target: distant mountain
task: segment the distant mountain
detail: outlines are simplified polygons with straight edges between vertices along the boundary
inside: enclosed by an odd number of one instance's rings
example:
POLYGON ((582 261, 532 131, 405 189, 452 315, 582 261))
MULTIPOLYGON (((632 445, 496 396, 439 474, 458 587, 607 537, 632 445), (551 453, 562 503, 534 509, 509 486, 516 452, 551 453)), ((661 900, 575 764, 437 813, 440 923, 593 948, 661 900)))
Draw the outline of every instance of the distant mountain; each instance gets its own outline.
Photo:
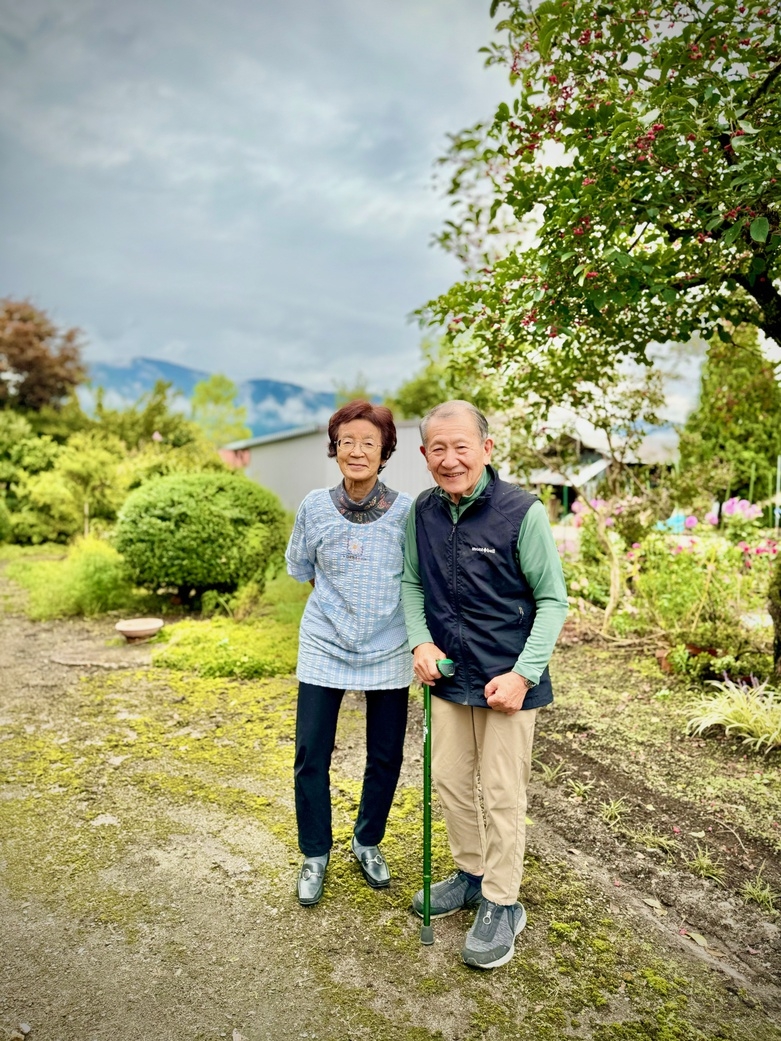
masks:
POLYGON ((189 399, 196 383, 209 378, 210 373, 161 360, 138 357, 132 359, 127 366, 113 365, 99 362, 88 365, 90 379, 94 387, 103 387, 107 394, 117 395, 127 404, 137 401, 140 396, 152 390, 158 380, 170 382, 183 398, 189 399))
MULTIPOLYGON (((255 379, 238 383, 239 403, 247 408, 248 422, 254 436, 260 436, 313 423, 325 423, 335 408, 335 393, 311 391, 299 385, 267 379, 255 379)), ((104 388, 106 404, 112 407, 123 407, 131 404, 150 391, 159 379, 172 384, 176 391, 175 406, 182 411, 188 411, 190 398, 196 384, 209 377, 210 373, 164 361, 146 358, 135 358, 126 366, 97 363, 89 364, 89 376, 92 386, 81 389, 79 397, 87 410, 94 404, 95 388, 104 388)))

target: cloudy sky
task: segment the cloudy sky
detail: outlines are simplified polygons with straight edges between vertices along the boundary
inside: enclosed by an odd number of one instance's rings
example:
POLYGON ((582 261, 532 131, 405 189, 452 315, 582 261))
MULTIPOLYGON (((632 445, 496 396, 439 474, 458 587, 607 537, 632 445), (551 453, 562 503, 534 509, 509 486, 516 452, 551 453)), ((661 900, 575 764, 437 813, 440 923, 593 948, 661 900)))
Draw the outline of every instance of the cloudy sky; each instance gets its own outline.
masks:
POLYGON ((0 295, 29 297, 62 324, 80 326, 87 336, 86 358, 117 363, 136 354, 160 358, 239 378, 270 377, 328 391, 365 373, 374 392, 393 389, 419 365, 419 329, 407 319, 411 311, 457 278, 457 264, 430 243, 447 210, 432 184, 435 159, 445 148, 447 134, 490 114, 508 89, 499 70, 485 70, 478 50, 494 33, 485 0, 161 0, 0 0, 0 295))

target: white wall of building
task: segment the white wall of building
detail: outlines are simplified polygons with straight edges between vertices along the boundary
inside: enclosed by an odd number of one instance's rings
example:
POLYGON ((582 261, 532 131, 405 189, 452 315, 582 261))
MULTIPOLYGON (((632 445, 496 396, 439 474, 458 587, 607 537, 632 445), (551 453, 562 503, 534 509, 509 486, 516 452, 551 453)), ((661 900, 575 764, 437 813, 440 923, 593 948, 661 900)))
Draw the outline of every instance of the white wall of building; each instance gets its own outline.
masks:
MULTIPOLYGON (((288 510, 295 511, 307 493, 312 489, 335 486, 342 478, 335 459, 330 459, 327 454, 328 431, 323 428, 316 431, 294 432, 242 443, 249 453, 249 462, 244 471, 247 476, 275 493, 288 510)), ((420 441, 417 423, 413 421, 399 421, 397 425, 397 448, 382 474, 382 479, 390 487, 414 496, 434 484, 419 449, 420 441)))

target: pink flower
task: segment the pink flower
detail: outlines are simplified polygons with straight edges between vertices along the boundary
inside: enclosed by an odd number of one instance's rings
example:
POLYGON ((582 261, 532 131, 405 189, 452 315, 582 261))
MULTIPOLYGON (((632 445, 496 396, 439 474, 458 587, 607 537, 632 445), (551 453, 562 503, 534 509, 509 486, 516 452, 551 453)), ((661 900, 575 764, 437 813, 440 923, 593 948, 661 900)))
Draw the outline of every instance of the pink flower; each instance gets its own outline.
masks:
POLYGON ((722 509, 724 514, 728 516, 732 516, 736 513, 739 500, 735 497, 730 497, 723 505, 722 509))
POLYGON ((685 518, 684 525, 687 529, 692 529, 697 526, 698 522, 697 516, 690 515, 685 518))
POLYGON ((718 524, 718 515, 713 511, 710 512, 705 515, 705 521, 710 524, 714 526, 718 524))
POLYGON ((605 523, 606 527, 614 526, 615 522, 615 521, 613 517, 610 517, 606 518, 605 523))
POLYGON ((638 542, 634 542, 632 545, 632 549, 637 549, 641 548, 641 544, 638 542))

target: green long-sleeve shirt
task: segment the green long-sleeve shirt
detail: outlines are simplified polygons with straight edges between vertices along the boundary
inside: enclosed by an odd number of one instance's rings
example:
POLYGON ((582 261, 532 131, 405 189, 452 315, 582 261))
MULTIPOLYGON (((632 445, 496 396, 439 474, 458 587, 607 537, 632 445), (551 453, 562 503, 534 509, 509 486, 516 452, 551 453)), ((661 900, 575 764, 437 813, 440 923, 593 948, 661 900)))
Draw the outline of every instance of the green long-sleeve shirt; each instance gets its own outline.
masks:
MULTIPOLYGON (((517 546, 520 570, 531 588, 536 604, 536 615, 526 644, 513 670, 534 684, 538 683, 548 663, 568 611, 567 593, 559 555, 545 509, 541 502, 536 502, 529 509, 520 527, 517 546)), ((426 621, 423 589, 420 575, 416 533, 416 513, 414 505, 407 520, 402 583, 402 597, 409 643, 412 649, 422 643, 433 642, 426 621)), ((471 495, 462 497, 458 505, 448 499, 452 519, 455 524, 461 512, 482 493, 489 481, 489 472, 485 470, 471 495)), ((441 488, 435 491, 445 497, 441 488)))

